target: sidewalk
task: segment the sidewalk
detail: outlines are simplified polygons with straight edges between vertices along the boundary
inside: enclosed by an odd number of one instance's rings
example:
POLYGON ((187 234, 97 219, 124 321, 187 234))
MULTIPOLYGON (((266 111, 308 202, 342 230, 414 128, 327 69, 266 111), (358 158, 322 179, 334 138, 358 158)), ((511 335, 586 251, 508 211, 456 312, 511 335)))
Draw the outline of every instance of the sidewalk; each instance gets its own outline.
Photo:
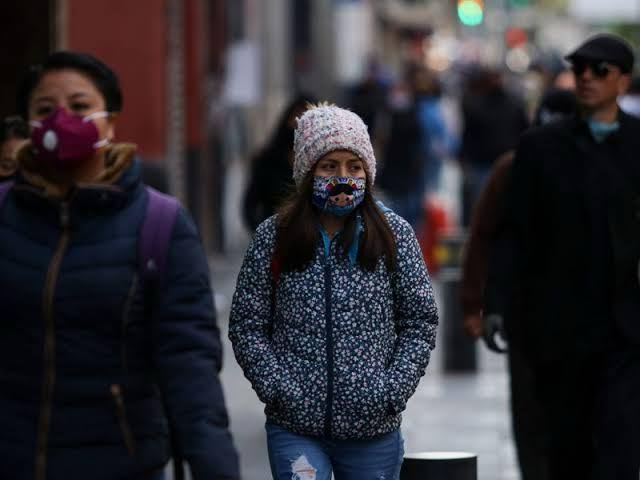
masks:
MULTIPOLYGON (((478 454, 479 480, 515 480, 519 478, 515 464, 515 456, 512 444, 508 406, 508 388, 505 358, 491 353, 484 348, 479 348, 478 374, 444 375, 441 368, 441 350, 436 348, 426 374, 404 413, 402 429, 406 453, 429 450, 474 452, 478 454)), ((235 360, 227 336, 229 308, 237 274, 242 260, 242 252, 239 244, 238 251, 212 261, 212 277, 219 314, 218 321, 223 338, 225 363, 222 374, 222 379, 231 420, 231 427, 235 442, 241 456, 243 480, 265 480, 270 478, 265 440, 263 407, 243 375, 235 360)), ((434 282, 437 294, 438 284, 434 282)))

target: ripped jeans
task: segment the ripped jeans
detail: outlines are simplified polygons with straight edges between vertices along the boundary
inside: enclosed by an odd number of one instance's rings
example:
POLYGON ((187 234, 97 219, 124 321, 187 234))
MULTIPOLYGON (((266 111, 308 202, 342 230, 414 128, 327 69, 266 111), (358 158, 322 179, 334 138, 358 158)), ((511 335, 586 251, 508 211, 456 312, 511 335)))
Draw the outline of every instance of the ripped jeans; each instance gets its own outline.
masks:
POLYGON ((336 480, 398 480, 404 453, 404 443, 399 429, 382 436, 365 440, 332 440, 295 434, 278 426, 266 423, 268 451, 273 480, 331 480, 332 471, 336 480))

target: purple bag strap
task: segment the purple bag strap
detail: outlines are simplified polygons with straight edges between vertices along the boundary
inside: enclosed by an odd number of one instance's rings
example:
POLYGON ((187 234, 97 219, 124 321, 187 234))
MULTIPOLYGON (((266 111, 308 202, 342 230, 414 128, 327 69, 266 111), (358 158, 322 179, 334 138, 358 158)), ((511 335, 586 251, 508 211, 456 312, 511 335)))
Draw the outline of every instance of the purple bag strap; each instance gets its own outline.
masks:
MULTIPOLYGON (((147 294, 157 294, 159 287, 165 279, 166 273, 166 263, 173 229, 180 204, 177 199, 162 193, 148 186, 145 186, 148 199, 145 215, 141 228, 138 241, 139 253, 139 272, 143 286, 147 287, 147 294)), ((174 427, 170 426, 170 438, 174 467, 174 479, 179 480, 184 478, 183 461, 179 450, 174 427)), ((147 302, 153 302, 153 296, 147 295, 147 302)), ((163 406, 167 411, 167 405, 163 406)))
POLYGON ((149 186, 145 186, 148 198, 146 211, 139 237, 139 272, 144 283, 152 283, 159 284, 164 280, 166 272, 166 263, 171 237, 179 206, 179 202, 173 197, 163 194, 149 186))
POLYGON ((2 205, 7 196, 7 195, 13 186, 13 182, 9 181, 11 182, 6 182, 0 183, 0 206, 2 205))

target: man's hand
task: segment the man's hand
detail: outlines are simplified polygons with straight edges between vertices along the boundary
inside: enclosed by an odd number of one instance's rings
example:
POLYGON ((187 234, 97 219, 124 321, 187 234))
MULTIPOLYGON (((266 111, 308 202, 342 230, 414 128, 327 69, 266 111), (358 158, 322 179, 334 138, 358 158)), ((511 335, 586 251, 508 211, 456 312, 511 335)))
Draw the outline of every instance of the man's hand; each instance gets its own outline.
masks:
POLYGON ((478 338, 482 336, 483 330, 483 326, 482 317, 481 313, 473 313, 469 314, 465 314, 463 321, 463 328, 466 334, 473 338, 478 338))
POLYGON ((497 353, 507 353, 506 340, 506 336, 504 326, 504 320, 501 314, 490 314, 483 317, 483 338, 488 348, 497 353), (497 342, 496 336, 500 337, 501 341, 497 342))

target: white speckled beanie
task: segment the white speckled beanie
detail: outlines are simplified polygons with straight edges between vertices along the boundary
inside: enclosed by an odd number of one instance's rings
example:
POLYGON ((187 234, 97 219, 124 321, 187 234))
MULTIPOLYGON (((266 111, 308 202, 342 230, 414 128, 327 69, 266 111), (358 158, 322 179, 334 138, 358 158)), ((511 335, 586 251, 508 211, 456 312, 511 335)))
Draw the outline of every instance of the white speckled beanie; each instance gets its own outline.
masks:
POLYGON ((351 111, 340 108, 334 105, 321 104, 309 108, 297 121, 294 139, 294 155, 293 176, 295 183, 299 186, 305 177, 319 159, 329 152, 337 150, 347 150, 352 152, 363 161, 370 185, 374 184, 376 172, 376 162, 367 127, 359 116, 351 111))

